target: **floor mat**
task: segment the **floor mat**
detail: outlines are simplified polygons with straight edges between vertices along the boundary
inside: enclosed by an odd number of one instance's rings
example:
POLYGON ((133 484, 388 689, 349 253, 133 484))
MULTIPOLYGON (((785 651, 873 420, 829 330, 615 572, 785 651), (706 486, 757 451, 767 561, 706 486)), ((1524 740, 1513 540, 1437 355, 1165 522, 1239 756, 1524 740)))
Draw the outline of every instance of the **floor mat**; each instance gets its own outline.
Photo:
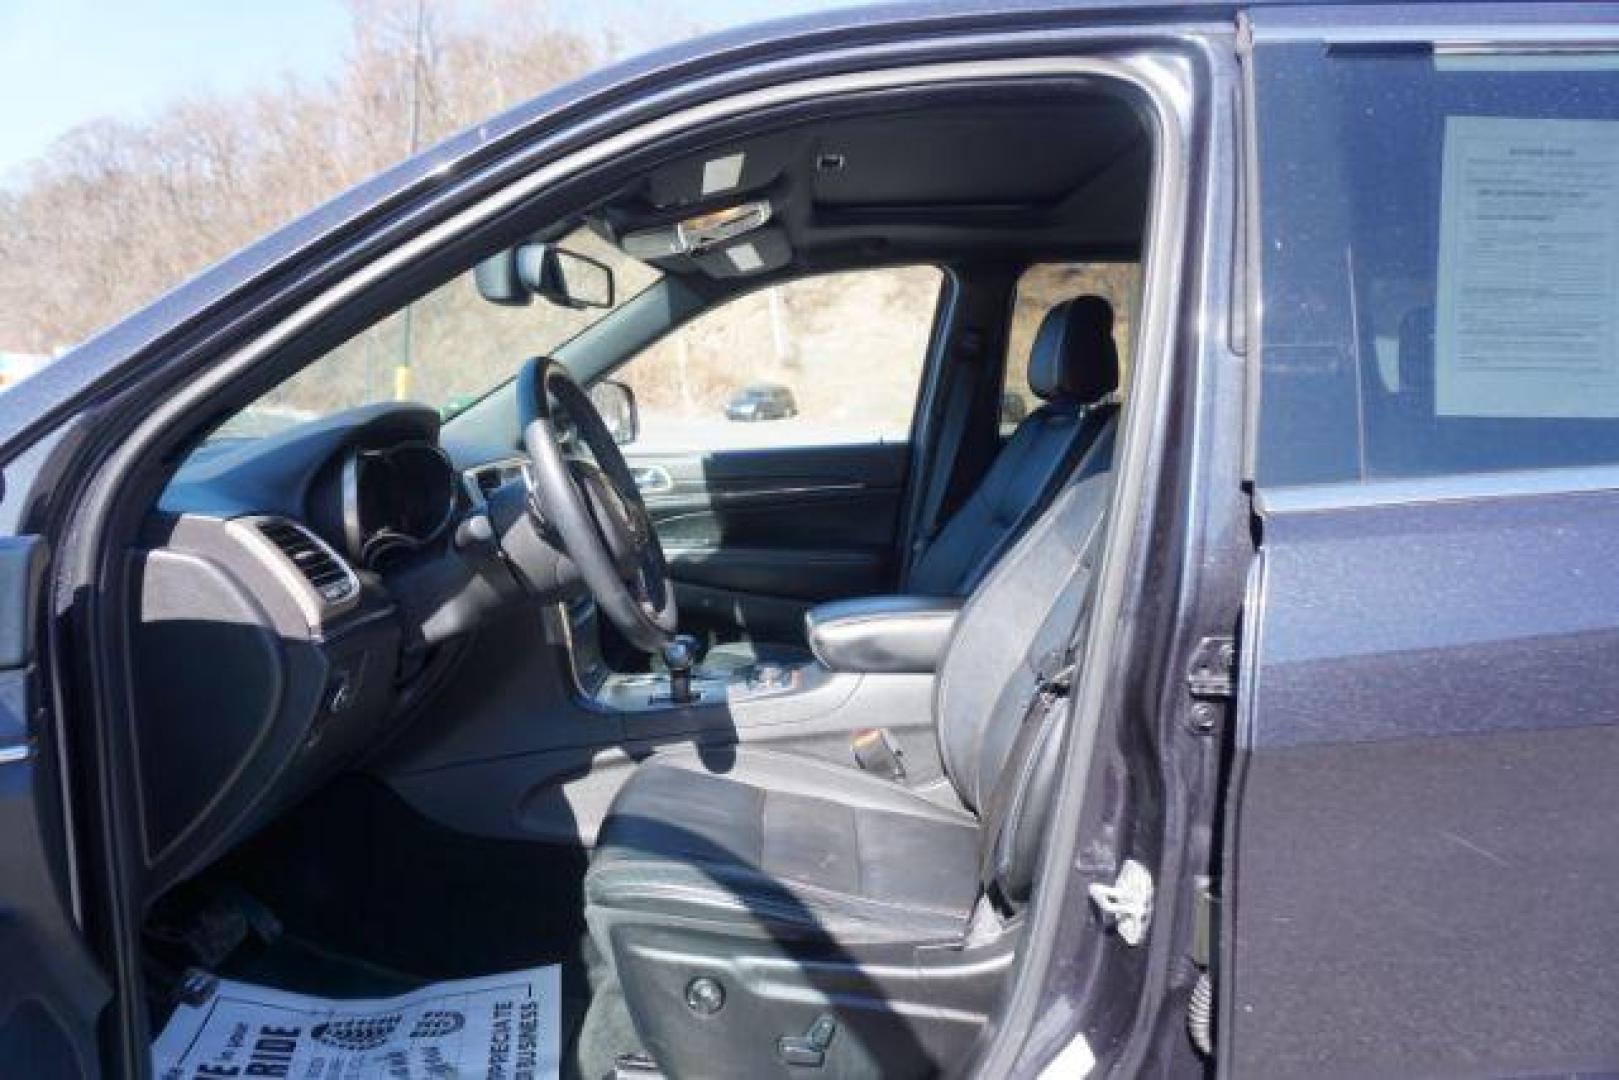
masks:
POLYGON ((418 989, 435 980, 389 969, 380 965, 332 951, 295 935, 285 934, 264 948, 242 950, 218 970, 221 976, 285 990, 342 998, 392 997, 418 989))
POLYGON ((500 975, 435 983, 393 998, 343 999, 300 994, 197 973, 188 978, 183 1002, 175 1011, 153 1046, 153 1075, 165 1080, 205 1076, 268 1076, 353 1080, 409 1076, 558 1077, 561 1054, 561 980, 558 966, 547 966, 500 975))

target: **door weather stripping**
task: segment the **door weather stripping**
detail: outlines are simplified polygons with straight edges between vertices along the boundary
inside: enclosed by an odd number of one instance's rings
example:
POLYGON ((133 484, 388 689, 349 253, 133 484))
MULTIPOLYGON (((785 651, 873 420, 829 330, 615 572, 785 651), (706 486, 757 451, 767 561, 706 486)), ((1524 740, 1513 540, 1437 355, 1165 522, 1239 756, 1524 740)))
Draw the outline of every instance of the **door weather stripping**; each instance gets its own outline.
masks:
POLYGON ((1126 944, 1133 947, 1138 946, 1145 940, 1151 921, 1153 909, 1154 886, 1150 872, 1140 863, 1133 859, 1127 859, 1113 884, 1094 883, 1089 886, 1089 896, 1105 920, 1126 944))

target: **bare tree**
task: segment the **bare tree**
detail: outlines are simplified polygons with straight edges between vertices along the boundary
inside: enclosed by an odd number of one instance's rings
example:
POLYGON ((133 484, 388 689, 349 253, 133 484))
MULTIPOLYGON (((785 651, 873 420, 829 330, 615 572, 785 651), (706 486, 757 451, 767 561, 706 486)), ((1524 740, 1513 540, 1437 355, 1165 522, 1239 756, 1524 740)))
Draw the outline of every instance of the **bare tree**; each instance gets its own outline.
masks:
MULTIPOLYGON (((501 0, 469 7, 442 0, 351 0, 350 36, 341 69, 324 81, 291 78, 241 95, 179 100, 145 124, 93 121, 65 135, 11 187, 0 186, 0 349, 47 353, 71 345, 255 238, 410 153, 610 60, 622 48, 640 49, 696 30, 665 0, 627 27, 593 36, 568 28, 543 1, 501 0)), ((808 416, 909 418, 938 284, 936 271, 868 274, 858 283, 811 279, 743 299, 650 350, 626 371, 647 407, 688 418, 714 417, 725 399, 746 383, 777 380, 792 386, 808 416), (870 379, 879 366, 905 377, 870 379)), ((509 310, 482 303, 469 286, 452 284, 416 304, 408 333, 399 314, 381 322, 275 392, 274 404, 293 411, 320 410, 390 395, 394 365, 412 362, 412 395, 437 404, 490 387, 545 341, 561 341, 579 315, 545 305, 509 310)), ((1088 290, 1115 297, 1123 340, 1129 337, 1134 268, 1091 266, 1030 276, 1020 297, 1013 329, 1012 370, 1019 371, 1038 317, 1061 298, 1088 290)), ((628 296, 653 276, 648 269, 640 282, 620 282, 628 296)))
POLYGON ((489 7, 411 0, 351 0, 350 41, 341 71, 321 83, 293 79, 248 94, 177 101, 145 124, 95 120, 64 135, 7 190, 0 187, 0 348, 47 352, 71 345, 256 237, 394 162, 423 147, 609 60, 612 36, 593 37, 562 26, 545 3, 509 1, 489 7))

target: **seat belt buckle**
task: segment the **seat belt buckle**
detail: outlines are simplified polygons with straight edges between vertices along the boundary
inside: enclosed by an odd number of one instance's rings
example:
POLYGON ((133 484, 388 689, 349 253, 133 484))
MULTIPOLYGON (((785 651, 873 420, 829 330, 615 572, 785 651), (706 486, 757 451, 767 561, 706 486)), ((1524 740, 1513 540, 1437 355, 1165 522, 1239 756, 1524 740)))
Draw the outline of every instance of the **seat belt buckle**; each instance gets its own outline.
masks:
POLYGON ((857 731, 851 741, 851 750, 858 766, 863 771, 887 780, 898 782, 904 780, 906 773, 902 758, 902 752, 886 729, 873 728, 857 731))

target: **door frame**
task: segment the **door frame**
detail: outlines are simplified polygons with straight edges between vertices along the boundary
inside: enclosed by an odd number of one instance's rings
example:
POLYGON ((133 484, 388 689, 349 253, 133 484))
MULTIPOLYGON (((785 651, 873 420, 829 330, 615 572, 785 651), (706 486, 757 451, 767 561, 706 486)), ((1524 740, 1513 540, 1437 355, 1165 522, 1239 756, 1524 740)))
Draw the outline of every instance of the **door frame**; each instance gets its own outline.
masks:
MULTIPOLYGON (((134 535, 162 472, 157 462, 219 402, 249 395, 293 368, 288 346, 340 334, 365 318, 355 313, 401 290, 418 291, 442 261, 461 261, 530 201, 551 195, 584 172, 656 142, 729 117, 791 103, 881 89, 915 89, 947 82, 1067 77, 1109 80, 1138 94, 1159 133, 1146 252, 1150 268, 1138 354, 1167 357, 1175 343, 1180 274, 1178 248, 1188 214, 1186 190, 1192 73, 1178 60, 1187 39, 1165 35, 1158 53, 1137 27, 1092 27, 1066 35, 1068 47, 1087 56, 1037 57, 1066 36, 1051 33, 939 40, 918 34, 896 54, 893 46, 799 56, 799 73, 743 64, 704 85, 705 100, 578 146, 514 179, 492 166, 457 188, 486 184, 469 206, 458 202, 325 238, 334 270, 325 286, 301 289, 285 283, 260 307, 238 311, 237 332, 220 338, 202 334, 172 343, 178 354, 129 383, 100 410, 101 433, 59 494, 67 504, 52 601, 70 616, 58 624, 62 644, 81 659, 54 705, 65 718, 102 736, 92 767, 91 818, 116 878, 103 914, 114 971, 117 1018, 109 1043, 119 1071, 144 1072, 148 1045, 139 971, 138 846, 126 828, 133 807, 127 755, 113 732, 125 702, 122 546, 134 535), (1107 55, 1108 45, 1129 48, 1129 56, 1107 55), (917 57, 934 61, 891 66, 917 57)), ((1122 429, 1113 536, 1100 568, 1097 619, 1113 626, 1144 554, 1147 487, 1155 475, 1167 363, 1137 365, 1137 400, 1122 429)), ((1043 988, 1070 875, 1049 870, 1041 875, 1008 1019, 986 1061, 1003 1060, 1013 1037, 1026 1035, 1031 995, 1043 988)), ((1049 867, 1065 867, 1076 839, 1085 768, 1109 679, 1088 678, 1079 686, 1076 732, 1059 798, 1049 867)), ((1096 635, 1086 655, 1089 670, 1112 673, 1117 635, 1096 635)), ((667 77, 671 86, 693 84, 688 75, 667 77)), ((196 316, 200 324, 219 315, 216 307, 196 316)))
POLYGON ((106 974, 84 941, 84 893, 65 777, 68 758, 60 731, 48 730, 42 710, 40 634, 49 552, 39 536, 0 537, 0 595, 5 623, 0 632, 0 836, 0 969, 8 973, 0 985, 0 1043, 10 1054, 47 1048, 65 1057, 47 1059, 56 1065, 76 1065, 82 1074, 94 1074, 100 1055, 97 1025, 112 993, 106 974))

